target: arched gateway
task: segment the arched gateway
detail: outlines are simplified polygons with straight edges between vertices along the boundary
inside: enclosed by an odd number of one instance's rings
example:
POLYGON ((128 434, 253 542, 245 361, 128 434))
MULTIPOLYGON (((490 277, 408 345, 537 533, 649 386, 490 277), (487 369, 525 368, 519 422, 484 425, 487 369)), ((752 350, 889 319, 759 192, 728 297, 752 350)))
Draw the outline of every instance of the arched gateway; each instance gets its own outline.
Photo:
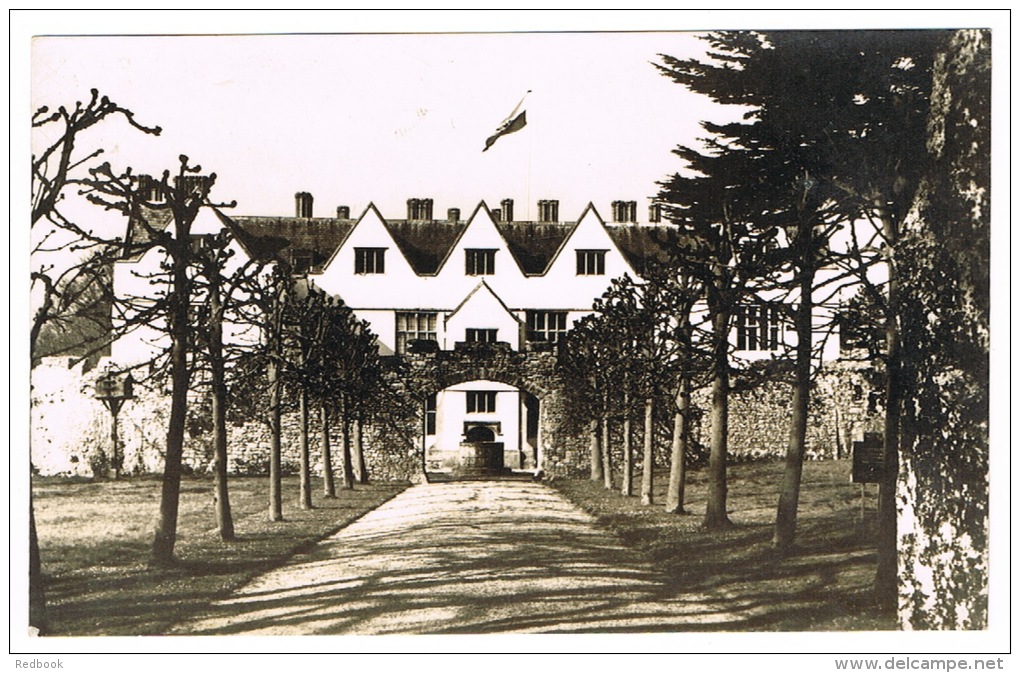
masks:
POLYGON ((418 408, 414 428, 405 427, 406 436, 414 436, 415 462, 422 467, 416 476, 471 476, 518 472, 523 473, 555 472, 563 467, 564 443, 569 441, 563 428, 562 392, 555 366, 557 356, 551 351, 514 351, 507 344, 462 344, 453 350, 398 356, 406 394, 418 408))

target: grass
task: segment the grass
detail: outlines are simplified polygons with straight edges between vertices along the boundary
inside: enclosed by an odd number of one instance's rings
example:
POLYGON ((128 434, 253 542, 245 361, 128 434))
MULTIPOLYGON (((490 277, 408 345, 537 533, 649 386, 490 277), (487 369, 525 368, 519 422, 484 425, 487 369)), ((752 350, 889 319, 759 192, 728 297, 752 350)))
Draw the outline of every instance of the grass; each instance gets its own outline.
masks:
POLYGON ((237 540, 228 543, 220 540, 215 524, 212 477, 185 477, 182 481, 175 568, 151 568, 148 563, 162 484, 157 476, 107 481, 75 481, 47 478, 33 480, 33 497, 47 601, 48 634, 57 636, 160 635, 256 576, 276 566, 401 492, 408 484, 390 483, 359 485, 353 490, 340 490, 336 499, 313 496, 313 510, 300 510, 296 503, 297 477, 283 479, 285 522, 268 522, 268 478, 232 478, 229 488, 237 540))
MULTIPOLYGON (((44 571, 50 634, 60 636, 163 635, 257 575, 275 567, 405 489, 406 483, 361 485, 330 500, 315 494, 315 509, 303 511, 296 506, 297 478, 284 479, 284 522, 268 522, 267 478, 233 478, 230 493, 238 541, 222 543, 215 528, 210 477, 186 477, 183 481, 176 553, 180 564, 170 569, 151 568, 148 561, 160 495, 160 480, 154 476, 111 481, 36 479, 32 489, 44 571)), ((693 593, 707 598, 706 608, 726 619, 703 625, 704 630, 813 631, 883 630, 896 628, 894 617, 875 610, 870 591, 875 565, 875 486, 869 486, 862 516, 860 487, 849 482, 850 465, 846 460, 806 463, 800 501, 797 544, 790 554, 779 559, 770 543, 783 464, 774 462, 731 465, 729 472, 729 509, 733 527, 719 532, 700 529, 707 489, 704 470, 692 470, 687 477, 687 517, 664 512, 666 474, 659 475, 654 491, 655 506, 642 506, 638 497, 626 498, 589 480, 555 480, 551 484, 665 573, 676 594, 693 593)))
MULTIPOLYGON (((685 501, 686 516, 666 513, 663 508, 668 475, 659 475, 652 493, 656 505, 642 506, 638 497, 625 497, 590 480, 556 480, 553 486, 665 571, 676 589, 714 595, 718 610, 731 612, 739 617, 723 630, 828 631, 878 630, 896 629, 895 616, 877 611, 870 593, 875 571, 875 485, 866 486, 866 511, 862 514, 860 485, 850 483, 849 461, 824 461, 805 464, 799 505, 796 546, 782 559, 771 548, 772 529, 783 470, 782 462, 747 463, 729 466, 728 510, 733 527, 720 531, 704 531, 701 526, 707 492, 705 470, 689 470, 685 501)), ((633 492, 639 492, 639 476, 633 492)))

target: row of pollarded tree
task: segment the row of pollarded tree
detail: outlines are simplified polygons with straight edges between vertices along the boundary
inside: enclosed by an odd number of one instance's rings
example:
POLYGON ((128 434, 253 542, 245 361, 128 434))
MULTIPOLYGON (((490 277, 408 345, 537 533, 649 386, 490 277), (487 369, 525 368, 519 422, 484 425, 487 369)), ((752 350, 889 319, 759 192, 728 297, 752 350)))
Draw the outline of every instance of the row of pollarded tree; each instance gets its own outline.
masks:
MULTIPOLYGON (((339 299, 327 296, 291 270, 277 253, 285 245, 279 238, 249 238, 244 243, 256 254, 242 263, 234 262, 232 240, 248 235, 232 225, 217 234, 192 234, 200 211, 228 206, 209 199, 216 179, 181 155, 177 169, 152 180, 98 161, 99 152, 78 156, 81 134, 109 117, 122 116, 143 133, 158 135, 161 129, 138 124, 131 112, 93 91, 90 101, 52 112, 42 107, 32 119, 43 149, 33 156, 33 319, 31 339, 32 356, 72 354, 81 359, 104 350, 112 341, 143 327, 157 330, 165 347, 145 362, 132 363, 133 371, 169 379, 171 404, 167 426, 160 513, 152 548, 152 563, 165 566, 174 562, 184 440, 190 400, 211 398, 217 525, 224 541, 234 537, 227 482, 228 465, 227 418, 231 408, 264 420, 271 427, 269 518, 283 520, 281 485, 281 414, 287 398, 295 400, 301 422, 299 507, 311 508, 309 416, 313 411, 320 417, 325 496, 335 496, 330 424, 341 426, 344 487, 367 479, 367 469, 357 441, 360 425, 382 397, 390 393, 372 332, 339 299), (143 279, 150 288, 142 297, 114 296, 110 270, 114 261, 141 256, 154 250, 162 262, 143 279), (115 215, 107 219, 88 202, 115 215), (42 349, 43 341, 60 347, 42 349)), ((31 541, 33 606, 42 605, 37 544, 33 526, 31 541)), ((31 624, 41 626, 41 612, 34 609, 31 624)))
MULTIPOLYGON (((940 365, 971 394, 981 387, 982 360, 987 354, 987 287, 987 211, 969 210, 978 234, 961 246, 961 257, 985 269, 975 275, 960 262, 935 268, 907 262, 931 247, 928 234, 937 224, 909 217, 927 197, 925 181, 944 184, 948 161, 936 166, 932 156, 954 148, 976 160, 975 147, 987 147, 987 38, 943 31, 853 31, 834 37, 812 32, 724 32, 707 35, 708 54, 700 60, 662 56, 657 69, 672 80, 720 104, 742 106, 740 122, 702 124, 706 134, 699 147, 681 146, 674 151, 685 163, 681 171, 661 182, 658 199, 679 234, 669 262, 639 282, 621 278, 594 306, 595 314, 577 325, 568 336, 560 361, 591 424, 591 477, 612 486, 606 420, 615 414, 624 420, 623 492, 631 491, 630 420, 642 406, 646 420, 642 498, 650 503, 652 405, 656 399, 676 399, 673 463, 667 508, 680 512, 692 382, 710 387, 709 495, 703 524, 709 529, 727 526, 728 401, 733 370, 730 332, 737 307, 758 302, 764 293, 781 306, 797 337, 783 377, 791 383, 791 417, 785 470, 772 541, 779 552, 789 551, 794 541, 814 361, 814 302, 852 284, 858 286, 860 317, 876 321, 858 331, 884 334, 872 354, 886 373, 884 476, 881 484, 876 597, 890 609, 897 601, 897 484, 900 452, 925 445, 915 432, 940 422, 935 411, 947 406, 915 364, 944 357, 946 343, 967 356, 966 366, 940 365), (940 284, 965 288, 952 293, 973 310, 952 319, 956 328, 939 331, 945 345, 928 333, 934 317, 954 311, 937 293, 940 284), (956 111, 974 131, 946 124, 946 114, 956 111), (967 80, 952 81, 952 68, 970 67, 967 80), (881 265, 887 278, 879 285, 870 270, 881 265), (953 145, 954 136, 968 133, 979 137, 953 145), (851 233, 843 245, 833 245, 838 231, 851 233), (953 94, 967 103, 947 105, 953 94), (928 316, 918 312, 918 306, 932 306, 928 316), (907 344, 904 334, 919 335, 907 344)), ((987 475, 987 445, 979 443, 968 450, 968 463, 959 472, 974 475, 974 483, 949 498, 965 498, 968 521, 986 521, 987 475)), ((969 415, 960 430, 976 440, 983 436, 980 417, 969 415)), ((966 174, 974 185, 982 184, 976 167, 966 174)), ((984 530, 967 530, 967 537, 985 540, 984 530)), ((967 623, 982 624, 982 613, 967 623)))

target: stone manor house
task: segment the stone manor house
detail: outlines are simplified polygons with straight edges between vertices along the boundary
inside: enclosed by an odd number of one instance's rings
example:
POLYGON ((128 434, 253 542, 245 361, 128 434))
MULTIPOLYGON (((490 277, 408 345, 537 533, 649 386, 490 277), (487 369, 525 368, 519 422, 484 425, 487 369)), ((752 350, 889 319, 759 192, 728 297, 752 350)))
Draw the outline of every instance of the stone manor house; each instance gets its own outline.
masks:
MULTIPOLYGON (((414 366, 431 365, 433 379, 417 400, 419 415, 402 427, 366 425, 363 438, 369 470, 375 478, 406 478, 454 469, 465 444, 480 443, 499 453, 497 462, 508 469, 558 474, 581 473, 587 463, 587 438, 571 429, 555 380, 555 346, 577 320, 591 312, 593 302, 622 274, 640 278, 648 262, 664 258, 675 229, 662 221, 656 204, 649 207, 647 221, 639 222, 635 201, 612 201, 607 221, 591 203, 574 218, 561 219, 558 200, 539 200, 537 221, 516 220, 513 199, 503 199, 498 208, 480 202, 470 213, 450 206, 443 217, 435 217, 432 198, 409 198, 405 218, 387 217, 371 204, 355 217, 342 205, 329 217, 314 216, 312 194, 296 193, 293 217, 225 215, 204 209, 194 226, 194 234, 214 233, 225 226, 256 236, 274 236, 287 242, 279 254, 320 289, 339 297, 372 327, 382 355, 400 357, 414 366)), ((43 362, 34 375, 33 464, 42 473, 88 473, 88 443, 109 443, 109 415, 89 394, 89 383, 103 366, 69 379, 65 362, 43 362), (59 378, 46 376, 47 367, 63 371, 59 378)), ((857 367, 835 367, 829 379, 820 379, 811 432, 811 453, 838 456, 864 429, 871 429, 877 410, 869 407, 867 375, 857 367)), ((775 454, 785 449, 788 387, 780 385, 735 396, 731 406, 731 445, 738 451, 775 454)), ((166 401, 164 391, 150 390, 124 406, 120 421, 125 472, 159 470, 166 401)), ((795 339, 777 312, 749 308, 736 318, 731 337, 741 359, 770 358, 795 339)), ((145 271, 157 268, 162 253, 154 248, 142 256, 115 264, 114 287, 118 295, 146 293, 145 271)), ((268 444, 264 429, 252 423, 231 427, 230 443, 240 465, 257 463, 268 444)), ((114 343, 108 360, 122 367, 149 358, 157 335, 140 329, 114 343)), ((209 467, 209 439, 198 432, 190 436, 185 459, 196 471, 209 467)), ((840 363, 838 338, 827 338, 821 345, 824 362, 840 363)), ((236 264, 252 255, 241 235, 234 240, 236 264)), ((165 214, 152 210, 149 223, 159 228, 172 226, 165 214)))

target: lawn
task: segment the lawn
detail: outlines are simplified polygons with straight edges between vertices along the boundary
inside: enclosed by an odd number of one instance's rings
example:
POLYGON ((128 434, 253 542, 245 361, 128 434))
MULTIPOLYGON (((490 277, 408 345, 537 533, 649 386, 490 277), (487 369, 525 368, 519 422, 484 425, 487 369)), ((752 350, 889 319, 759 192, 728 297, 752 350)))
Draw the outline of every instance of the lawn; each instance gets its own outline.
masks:
MULTIPOLYGON (((147 565, 159 500, 160 479, 135 477, 116 481, 36 480, 32 489, 46 585, 50 634, 79 636, 163 634, 252 578, 282 563, 402 491, 407 484, 367 484, 328 500, 315 493, 315 510, 301 511, 297 506, 297 478, 284 479, 284 522, 268 522, 267 478, 233 478, 230 487, 238 541, 222 543, 215 530, 211 477, 187 477, 183 480, 177 554, 180 564, 172 569, 154 569, 147 565)), ((686 503, 690 516, 670 515, 663 510, 667 474, 660 475, 654 494, 657 505, 643 507, 637 497, 626 498, 590 480, 553 479, 552 485, 668 575, 676 591, 711 597, 707 608, 720 618, 697 627, 707 630, 849 631, 895 629, 894 616, 877 613, 869 590, 874 574, 876 488, 869 484, 862 514, 860 485, 850 484, 848 461, 825 461, 805 464, 796 549, 786 558, 777 558, 769 546, 783 465, 775 462, 737 464, 729 467, 729 511, 734 527, 717 533, 700 529, 706 493, 704 470, 689 472, 686 503)))
POLYGON ((679 591, 705 592, 716 597, 718 613, 737 616, 709 626, 714 630, 819 631, 883 630, 896 628, 893 615, 880 613, 873 605, 871 590, 875 569, 875 526, 876 486, 867 484, 862 514, 861 485, 850 483, 850 462, 844 461, 809 462, 805 465, 800 499, 796 548, 785 558, 778 558, 771 548, 771 537, 783 469, 782 462, 763 462, 732 465, 728 471, 728 509, 733 528, 712 532, 700 529, 707 491, 705 470, 689 471, 685 504, 689 516, 668 515, 663 508, 668 477, 665 473, 655 480, 654 506, 642 506, 638 497, 625 497, 589 480, 554 480, 553 485, 565 496, 590 514, 665 571, 679 591))
POLYGON ((407 483, 360 484, 353 490, 340 490, 336 499, 325 499, 316 491, 313 510, 300 510, 297 505, 297 477, 286 478, 283 485, 285 522, 268 522, 268 478, 232 478, 229 490, 237 540, 229 543, 221 541, 215 528, 212 477, 184 477, 182 486, 176 555, 181 563, 170 569, 149 568, 148 560, 159 504, 161 483, 158 477, 146 477, 107 481, 73 481, 51 478, 34 480, 33 496, 46 592, 49 634, 63 636, 167 634, 171 626, 232 591, 254 576, 282 564, 287 558, 329 535, 403 490, 407 483))

